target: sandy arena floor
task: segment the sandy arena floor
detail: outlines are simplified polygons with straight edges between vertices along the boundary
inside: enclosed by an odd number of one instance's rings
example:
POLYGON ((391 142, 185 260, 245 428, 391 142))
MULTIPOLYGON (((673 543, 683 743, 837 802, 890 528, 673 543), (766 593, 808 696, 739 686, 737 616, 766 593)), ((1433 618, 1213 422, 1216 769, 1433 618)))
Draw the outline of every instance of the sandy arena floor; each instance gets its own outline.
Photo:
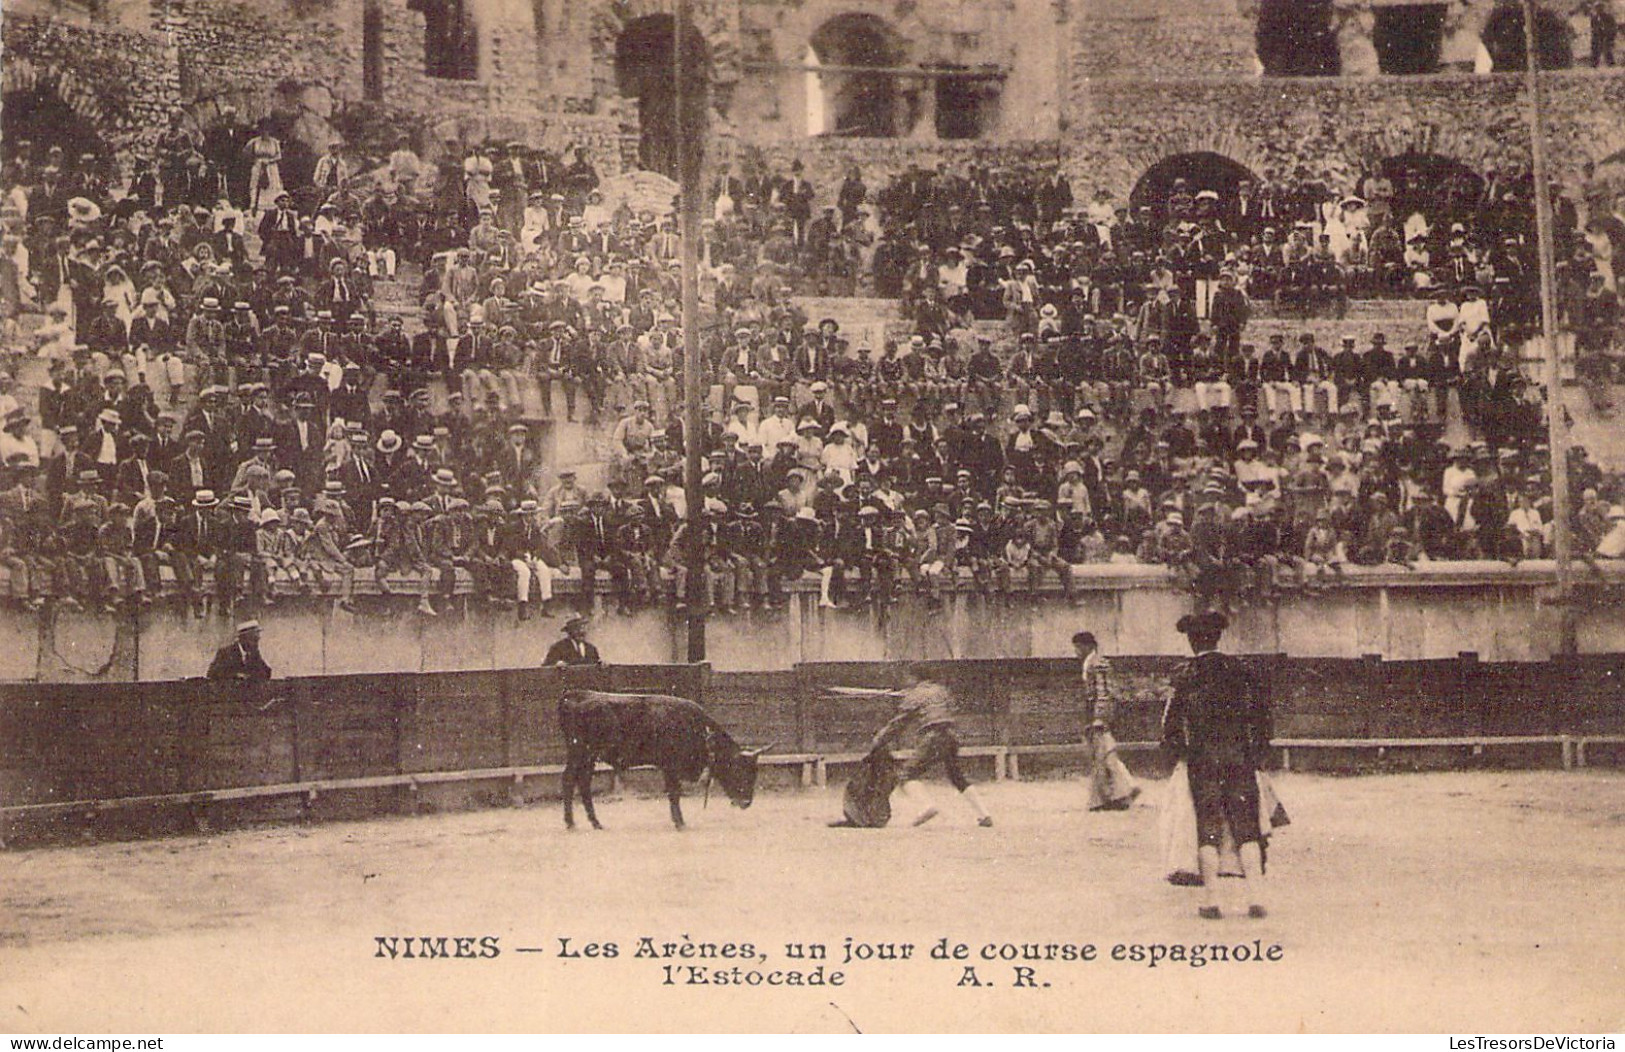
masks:
POLYGON ((925 829, 826 830, 840 803, 836 790, 764 795, 749 812, 689 801, 690 830, 673 833, 659 798, 608 800, 600 807, 608 832, 565 834, 556 806, 0 854, 0 1032, 535 1029, 1009 1030, 1618 1031, 1625 1022, 1625 777, 1605 772, 1472 773, 1333 778, 1286 775, 1278 783, 1295 822, 1273 844, 1268 920, 1195 918, 1196 893, 1160 881, 1155 858, 1156 809, 1090 815, 1078 780, 984 786, 997 828, 979 830, 945 786, 933 786, 945 816, 925 829), (738 960, 635 959, 640 936, 659 942, 751 942, 762 957, 741 966, 764 973, 816 966, 786 958, 786 940, 827 943, 826 972, 845 972, 842 987, 663 986, 666 965, 737 966, 738 960), (1147 964, 1109 960, 1116 944, 1242 944, 1281 947, 1279 963, 1147 964), (377 959, 375 936, 497 936, 496 959, 377 959), (1030 964, 1038 988, 1016 988, 1011 964, 980 960, 987 943, 1095 943, 1098 960, 1030 964), (842 963, 845 937, 915 945, 908 961, 842 963), (559 939, 618 943, 616 959, 558 958, 559 939), (969 961, 931 961, 928 951, 939 938, 968 944, 969 961), (959 985, 969 963, 984 986, 959 985))

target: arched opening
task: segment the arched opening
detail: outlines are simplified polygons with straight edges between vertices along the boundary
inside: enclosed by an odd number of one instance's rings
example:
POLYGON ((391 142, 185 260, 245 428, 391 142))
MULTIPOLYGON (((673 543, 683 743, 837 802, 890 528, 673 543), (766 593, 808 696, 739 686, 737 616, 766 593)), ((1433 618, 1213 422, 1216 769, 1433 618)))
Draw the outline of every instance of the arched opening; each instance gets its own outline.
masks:
POLYGON ((1258 59, 1266 76, 1337 76, 1341 71, 1341 59, 1336 33, 1332 22, 1333 0, 1260 0, 1256 28, 1256 47, 1258 59))
POLYGON ((963 65, 945 65, 938 67, 959 74, 939 77, 935 84, 935 130, 940 139, 976 139, 986 134, 997 124, 1003 81, 997 75, 972 73, 963 65))
POLYGON ((427 76, 442 79, 472 80, 478 77, 479 53, 478 29, 467 0, 409 0, 407 8, 423 13, 425 20, 425 52, 424 71, 427 76))
POLYGON ((1381 73, 1393 75, 1416 75, 1436 72, 1439 68, 1448 4, 1436 2, 1380 5, 1373 8, 1374 21, 1372 39, 1381 73))
MULTIPOLYGON (((1527 66, 1523 11, 1520 3, 1500 3, 1491 14, 1481 33, 1483 44, 1490 57, 1493 71, 1523 71, 1527 66)), ((1572 34, 1565 20, 1551 11, 1537 8, 1535 23, 1536 49, 1538 69, 1569 69, 1574 63, 1572 34)))
POLYGON ((894 31, 878 16, 866 14, 845 14, 825 22, 813 35, 810 42, 811 65, 833 68, 828 72, 810 72, 808 79, 808 134, 812 136, 896 137, 906 133, 896 77, 891 71, 901 64, 904 50, 894 31))
POLYGON ((1408 152, 1383 159, 1378 166, 1379 173, 1394 187, 1390 210, 1397 221, 1403 223, 1407 216, 1420 213, 1432 225, 1467 218, 1475 211, 1483 195, 1484 183, 1482 176, 1462 162, 1442 155, 1417 151, 1408 152))
POLYGON ((1170 200, 1178 191, 1193 198, 1205 190, 1218 194, 1218 212, 1224 215, 1234 208, 1238 197, 1238 188, 1244 181, 1256 181, 1254 174, 1243 164, 1223 155, 1212 152, 1192 152, 1173 155, 1155 163, 1141 175, 1130 194, 1130 206, 1137 212, 1143 206, 1151 207, 1153 220, 1160 226, 1170 218, 1170 200))
POLYGON ((6 160, 36 160, 45 157, 52 146, 61 146, 64 158, 75 161, 87 152, 103 158, 106 146, 90 122, 63 99, 54 86, 42 81, 29 88, 5 92, 0 113, 0 139, 6 160), (24 158, 17 156, 18 143, 31 143, 31 157, 24 158))
MULTIPOLYGON (((676 52, 674 47, 675 19, 672 15, 658 14, 635 19, 623 29, 616 41, 615 65, 618 88, 622 96, 638 99, 639 125, 639 160, 641 168, 677 178, 680 125, 676 96, 676 52)), ((703 115, 709 82, 709 55, 704 37, 691 26, 684 35, 684 57, 689 76, 685 84, 685 96, 691 105, 690 116, 703 115)))

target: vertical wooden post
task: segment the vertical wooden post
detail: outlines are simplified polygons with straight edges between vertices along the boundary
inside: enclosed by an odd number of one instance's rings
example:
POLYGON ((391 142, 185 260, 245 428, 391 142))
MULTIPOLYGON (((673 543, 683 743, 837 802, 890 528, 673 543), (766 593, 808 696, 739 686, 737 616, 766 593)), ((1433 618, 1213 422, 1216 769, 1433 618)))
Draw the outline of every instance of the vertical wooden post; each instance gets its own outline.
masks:
POLYGON ((1534 0, 1522 0, 1526 59, 1526 81, 1536 213, 1544 358, 1547 375, 1546 407, 1552 479, 1553 554, 1556 565, 1559 630, 1558 649, 1561 654, 1577 653, 1576 625, 1570 567, 1571 547, 1567 458, 1567 427, 1557 328, 1553 224, 1547 163, 1542 89, 1538 67, 1534 0))
POLYGON ((707 388, 701 344, 698 293, 699 242, 701 235, 701 211, 704 195, 702 180, 707 104, 703 69, 690 71, 689 64, 701 56, 689 54, 688 42, 696 33, 692 26, 692 0, 676 0, 673 34, 674 92, 677 110, 681 259, 680 279, 683 344, 685 466, 684 483, 687 523, 684 558, 687 569, 687 662, 696 663, 706 661, 706 559, 701 521, 704 509, 701 460, 708 429, 702 413, 702 400, 707 388))

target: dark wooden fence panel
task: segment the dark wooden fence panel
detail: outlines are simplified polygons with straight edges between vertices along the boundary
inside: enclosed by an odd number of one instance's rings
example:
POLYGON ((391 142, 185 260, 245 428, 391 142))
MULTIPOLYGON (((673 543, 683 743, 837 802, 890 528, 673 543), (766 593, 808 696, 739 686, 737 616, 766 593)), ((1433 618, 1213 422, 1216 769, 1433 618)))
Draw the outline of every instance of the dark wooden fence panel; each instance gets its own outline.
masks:
POLYGON ((1029 660, 973 660, 969 661, 930 663, 922 666, 943 682, 953 692, 957 732, 963 744, 970 746, 1004 744, 1011 702, 1011 683, 1017 679, 1029 679, 1042 673, 1029 660))
POLYGON ((401 718, 399 768, 404 773, 505 767, 507 754, 506 709, 500 672, 467 672, 410 677, 401 718))
POLYGON ((198 791, 227 786, 286 784, 301 780, 295 748, 296 709, 286 682, 250 687, 226 687, 200 680, 171 684, 169 701, 179 712, 184 758, 183 791, 198 791))
POLYGON ((1003 744, 1049 744, 1074 743, 1083 740, 1083 710, 1076 661, 1035 659, 1008 663, 1005 670, 1005 687, 1008 706, 1004 719, 1003 744))
MULTIPOLYGON (((831 695, 829 685, 896 688, 903 680, 894 663, 808 663, 786 672, 713 674, 699 666, 614 666, 597 669, 537 669, 421 675, 365 675, 279 680, 264 684, 209 683, 11 684, 0 687, 0 807, 143 796, 326 779, 563 763, 564 746, 557 723, 557 700, 567 687, 671 694, 699 699, 742 744, 785 752, 859 751, 896 710, 892 698, 831 695)), ((1480 664, 1469 655, 1460 659, 1409 662, 1261 657, 1247 659, 1270 696, 1280 738, 1390 738, 1620 733, 1625 730, 1625 656, 1613 655, 1524 664, 1480 664)), ((941 662, 926 667, 954 691, 962 740, 968 745, 1078 742, 1086 723, 1074 661, 1024 659, 941 662)), ((1154 741, 1179 658, 1114 658, 1118 699, 1116 729, 1121 741, 1154 741)))
POLYGON ((32 717, 36 761, 52 773, 43 780, 44 802, 110 798, 178 792, 182 787, 182 730, 176 708, 164 700, 170 685, 125 683, 113 688, 90 685, 60 685, 38 688, 44 704, 36 707, 32 717))
POLYGON ((1372 723, 1371 710, 1381 702, 1380 683, 1380 663, 1361 660, 1335 659, 1289 660, 1271 668, 1272 707, 1275 714, 1275 732, 1278 737, 1301 738, 1347 738, 1367 736, 1372 723))
POLYGON ((1483 664, 1465 661, 1462 666, 1463 707, 1475 714, 1473 732, 1501 736, 1563 733, 1569 729, 1562 713, 1562 700, 1576 685, 1561 680, 1556 666, 1546 663, 1483 664))
POLYGON ((71 799, 63 794, 68 788, 62 781, 62 773, 51 761, 49 744, 53 741, 58 709, 51 700, 38 691, 8 690, 0 696, 0 801, 13 805, 46 803, 56 799, 71 799))
POLYGON ((507 763, 519 766, 560 763, 564 762, 564 745, 558 729, 557 710, 559 698, 564 688, 564 678, 560 673, 529 670, 503 670, 495 673, 504 701, 506 728, 509 743, 507 763))
POLYGON ((1545 681, 1530 691, 1526 699, 1528 705, 1548 711, 1565 732, 1580 734, 1613 734, 1625 731, 1625 655, 1597 655, 1561 660, 1534 666, 1550 670, 1545 681))
POLYGON ((895 712, 895 701, 885 697, 850 697, 827 693, 824 688, 831 686, 894 689, 903 683, 897 666, 878 662, 850 662, 846 663, 810 663, 797 666, 807 750, 818 752, 860 751, 895 712))
POLYGON ((1464 691, 1465 679, 1478 664, 1472 661, 1444 659, 1436 660, 1379 663, 1375 671, 1381 678, 1381 686, 1366 718, 1366 731, 1388 737, 1448 737, 1483 733, 1485 710, 1480 697, 1464 691))
POLYGON ((296 738, 301 776, 306 781, 398 774, 403 713, 412 707, 415 695, 411 675, 381 674, 300 679, 287 681, 296 713, 296 738))
POLYGON ((779 753, 801 751, 800 709, 797 677, 794 671, 713 674, 706 687, 704 703, 706 708, 736 741, 750 749, 770 745, 779 753))

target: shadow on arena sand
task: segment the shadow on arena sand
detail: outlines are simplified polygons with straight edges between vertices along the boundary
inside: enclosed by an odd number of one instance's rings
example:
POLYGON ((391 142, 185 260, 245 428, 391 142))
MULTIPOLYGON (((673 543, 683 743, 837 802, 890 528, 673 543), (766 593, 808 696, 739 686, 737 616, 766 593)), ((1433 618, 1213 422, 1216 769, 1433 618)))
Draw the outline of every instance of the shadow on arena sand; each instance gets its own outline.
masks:
POLYGON ((673 833, 660 798, 611 798, 601 809, 608 832, 565 834, 557 806, 25 852, 0 856, 0 1031, 62 1031, 748 1029, 787 1030, 954 1030, 1613 1031, 1625 1023, 1617 966, 1625 919, 1618 894, 1625 863, 1625 778, 1609 773, 1476 772, 1337 779, 1284 774, 1278 781, 1294 821, 1273 844, 1269 919, 1197 920, 1195 893, 1165 884, 1157 874, 1155 809, 1089 814, 1082 782, 992 783, 985 792, 998 826, 979 830, 943 785, 934 787, 945 817, 925 829, 828 830, 823 823, 840 811, 838 790, 764 795, 750 811, 692 806, 690 832, 673 833), (662 942, 753 943, 758 972, 815 966, 786 958, 786 941, 827 943, 826 973, 845 972, 843 986, 813 989, 664 985, 667 965, 735 966, 739 961, 636 958, 641 936, 662 942), (1109 960, 1116 944, 1253 944, 1282 946, 1280 964, 1136 964, 1109 960), (379 959, 376 936, 496 936, 496 959, 379 959), (1095 944, 1098 960, 1032 964, 1038 989, 1015 988, 1010 964, 978 960, 986 943, 1095 944), (914 944, 910 961, 842 963, 844 939, 914 944), (559 938, 618 945, 615 959, 558 958, 559 938), (968 944, 969 961, 932 961, 928 952, 938 939, 968 944), (972 964, 984 987, 959 985, 972 964))

